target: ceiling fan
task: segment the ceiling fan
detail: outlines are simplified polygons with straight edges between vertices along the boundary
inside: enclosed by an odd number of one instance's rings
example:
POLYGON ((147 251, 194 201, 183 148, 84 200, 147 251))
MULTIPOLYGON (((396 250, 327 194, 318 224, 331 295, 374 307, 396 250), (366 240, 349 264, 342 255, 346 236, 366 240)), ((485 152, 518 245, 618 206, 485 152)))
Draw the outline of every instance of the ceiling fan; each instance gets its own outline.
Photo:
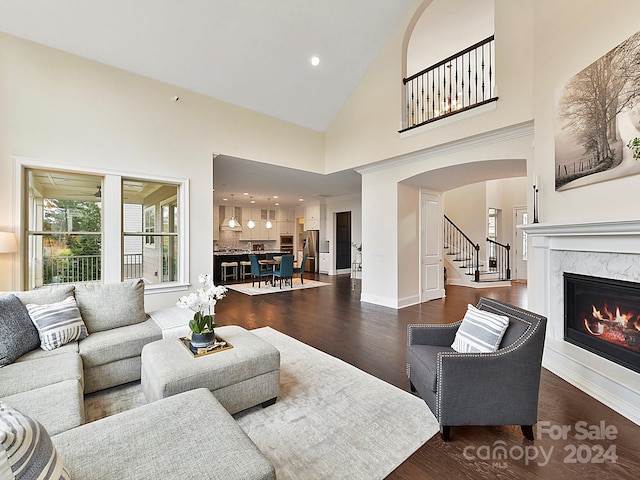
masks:
POLYGON ((88 193, 71 193, 68 195, 73 196, 80 196, 82 197, 93 196, 96 198, 101 198, 102 194, 101 189, 101 185, 96 186, 97 190, 94 194, 88 193))

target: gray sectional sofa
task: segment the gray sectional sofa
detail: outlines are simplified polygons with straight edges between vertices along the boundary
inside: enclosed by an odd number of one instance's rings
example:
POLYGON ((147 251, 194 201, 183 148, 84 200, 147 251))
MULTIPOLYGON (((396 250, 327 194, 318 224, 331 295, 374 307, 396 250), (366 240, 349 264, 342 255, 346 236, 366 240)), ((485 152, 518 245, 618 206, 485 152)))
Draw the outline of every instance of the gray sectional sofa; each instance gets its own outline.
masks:
POLYGON ((116 284, 93 283, 45 287, 26 292, 11 292, 25 304, 53 304, 73 295, 89 335, 85 338, 47 352, 39 348, 22 355, 15 362, 0 369, 0 399, 26 414, 38 419, 51 435, 84 424, 84 394, 93 392, 140 379, 140 354, 145 344, 162 338, 162 332, 155 322, 146 315, 144 308, 144 283, 140 280, 132 280, 116 284))
POLYGON ((141 350, 146 344, 162 338, 162 330, 144 311, 144 284, 140 279, 116 284, 93 283, 46 287, 24 292, 0 292, 0 296, 10 293, 18 297, 23 304, 50 305, 73 295, 89 336, 49 351, 37 348, 0 368, 0 401, 37 420, 51 436, 63 462, 74 479, 105 478, 147 479, 152 478, 275 479, 275 470, 210 391, 205 389, 193 390, 87 424, 84 415, 84 394, 141 379, 141 350))

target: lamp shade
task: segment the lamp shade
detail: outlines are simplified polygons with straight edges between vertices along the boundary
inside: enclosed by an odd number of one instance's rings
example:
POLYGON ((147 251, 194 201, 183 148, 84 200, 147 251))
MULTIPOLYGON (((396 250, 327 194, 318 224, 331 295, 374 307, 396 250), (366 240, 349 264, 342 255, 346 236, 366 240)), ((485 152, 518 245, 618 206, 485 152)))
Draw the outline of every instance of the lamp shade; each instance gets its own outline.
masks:
POLYGON ((14 253, 19 251, 18 246, 17 240, 14 233, 10 232, 0 232, 0 253, 14 253))

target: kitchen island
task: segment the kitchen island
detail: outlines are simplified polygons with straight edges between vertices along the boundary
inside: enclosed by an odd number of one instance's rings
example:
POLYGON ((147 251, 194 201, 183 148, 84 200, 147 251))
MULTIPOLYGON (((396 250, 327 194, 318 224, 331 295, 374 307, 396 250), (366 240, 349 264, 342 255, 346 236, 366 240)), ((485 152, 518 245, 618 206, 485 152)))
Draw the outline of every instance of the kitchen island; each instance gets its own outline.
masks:
POLYGON ((214 251, 213 273, 215 284, 223 284, 220 264, 223 262, 238 262, 238 281, 241 281, 240 272, 240 261, 249 261, 249 254, 251 253, 256 254, 257 260, 265 259, 268 254, 281 255, 284 253, 279 250, 262 250, 252 251, 237 249, 239 250, 218 251, 214 251))

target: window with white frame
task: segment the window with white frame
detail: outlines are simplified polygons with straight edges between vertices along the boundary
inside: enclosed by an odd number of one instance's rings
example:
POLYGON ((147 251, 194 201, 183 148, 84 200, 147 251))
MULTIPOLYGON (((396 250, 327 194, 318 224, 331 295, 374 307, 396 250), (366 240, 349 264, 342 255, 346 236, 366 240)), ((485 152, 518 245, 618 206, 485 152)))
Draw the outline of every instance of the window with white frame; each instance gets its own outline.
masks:
POLYGON ((144 235, 144 249, 139 252, 130 252, 126 257, 129 275, 143 278, 147 284, 161 284, 179 281, 180 234, 179 221, 180 217, 179 192, 179 185, 169 182, 161 182, 135 178, 122 178, 123 202, 125 211, 137 208, 142 208, 144 213, 144 232, 124 228, 123 234, 125 243, 131 239, 144 235))
POLYGON ((24 263, 25 288, 32 289, 46 284, 97 281, 112 282, 130 278, 143 278, 149 287, 185 282, 185 250, 182 245, 182 237, 186 227, 183 200, 186 196, 187 181, 178 179, 174 181, 143 178, 130 178, 110 173, 102 175, 98 173, 52 169, 22 164, 24 182, 23 197, 27 212, 24 231, 28 249, 28 261, 24 263), (120 257, 120 262, 112 262, 113 256, 120 257), (156 247, 147 249, 148 244, 156 247))
POLYGON ((43 285, 89 281, 98 281, 102 279, 102 178, 98 176, 37 169, 27 169, 26 174, 25 202, 27 215, 26 230, 25 234, 28 259, 25 278, 29 290, 43 285))
MULTIPOLYGON (((155 228, 156 220, 155 207, 154 205, 144 208, 144 233, 155 233, 156 229, 155 228)), ((155 248, 155 237, 152 235, 145 235, 145 247, 151 248, 155 248)))

